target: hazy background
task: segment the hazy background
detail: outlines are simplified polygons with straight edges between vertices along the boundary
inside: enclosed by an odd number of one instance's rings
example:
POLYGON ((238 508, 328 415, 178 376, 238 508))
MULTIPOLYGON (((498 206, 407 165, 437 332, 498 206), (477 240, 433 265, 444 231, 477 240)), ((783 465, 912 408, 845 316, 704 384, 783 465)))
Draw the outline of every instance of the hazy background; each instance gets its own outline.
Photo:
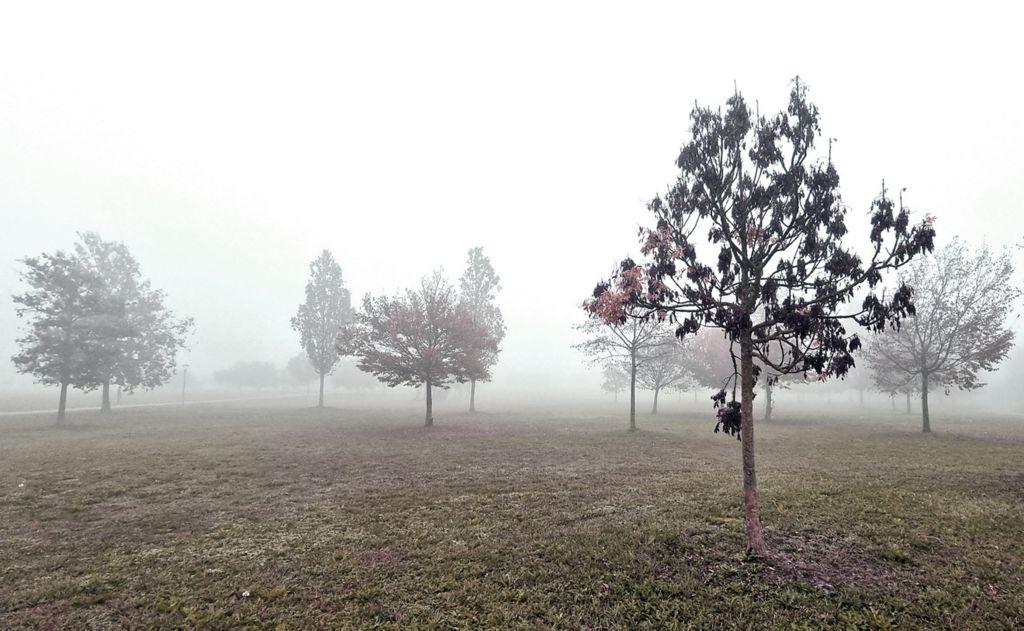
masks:
MULTIPOLYGON (((197 321, 191 351, 182 358, 201 379, 241 359, 282 363, 301 350, 288 322, 302 298, 310 261, 323 247, 334 251, 354 297, 405 288, 439 265, 457 279, 469 247, 483 246, 503 280, 500 301, 509 328, 493 388, 594 392, 601 377, 583 367, 570 326, 583 318, 579 304, 618 259, 636 249, 636 228, 649 223, 644 203, 670 183, 693 103, 722 104, 736 85, 766 113, 784 106, 794 74, 807 81, 833 146, 854 236, 866 235, 866 211, 883 178, 918 212, 936 214, 940 245, 954 236, 999 246, 1019 243, 1024 235, 1020 63, 1020 10, 974 1, 955 10, 879 3, 825 9, 821 3, 712 4, 515 3, 376 3, 282 4, 276 10, 247 3, 177 3, 160 8, 135 3, 6 3, 0 14, 0 391, 31 387, 32 378, 16 375, 10 363, 18 326, 10 296, 19 290, 17 257, 73 246, 76 231, 90 230, 127 243, 174 310, 197 321)), ((977 399, 1021 401, 1022 355, 1018 350, 977 399)))

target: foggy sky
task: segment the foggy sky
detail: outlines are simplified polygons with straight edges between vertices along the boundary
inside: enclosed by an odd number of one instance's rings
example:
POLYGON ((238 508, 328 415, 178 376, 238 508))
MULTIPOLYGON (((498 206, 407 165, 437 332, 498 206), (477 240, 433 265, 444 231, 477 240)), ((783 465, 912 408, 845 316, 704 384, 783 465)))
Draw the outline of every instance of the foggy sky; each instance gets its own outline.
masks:
POLYGON ((820 3, 622 5, 590 3, 361 3, 257 7, 251 4, 177 3, 160 8, 129 3, 6 4, 0 17, 0 388, 29 384, 9 365, 18 325, 10 295, 18 291, 16 258, 73 246, 76 230, 126 242, 175 312, 196 318, 197 330, 185 360, 205 375, 241 359, 282 362, 301 350, 288 322, 302 298, 308 264, 324 247, 334 251, 354 297, 406 288, 438 266, 457 279, 469 247, 483 246, 503 280, 500 302, 509 329, 495 381, 525 380, 550 386, 600 378, 584 370, 570 326, 583 318, 579 305, 617 260, 636 250, 636 226, 650 224, 644 204, 670 184, 693 104, 723 104, 735 85, 766 114, 785 105, 792 76, 800 74, 822 114, 823 135, 837 139, 833 153, 854 236, 865 240, 868 208, 884 177, 892 190, 907 187, 906 202, 915 212, 935 214, 939 246, 954 236, 1000 246, 1024 237, 1020 63, 1020 10, 976 1, 954 10, 861 3, 827 11, 820 3))

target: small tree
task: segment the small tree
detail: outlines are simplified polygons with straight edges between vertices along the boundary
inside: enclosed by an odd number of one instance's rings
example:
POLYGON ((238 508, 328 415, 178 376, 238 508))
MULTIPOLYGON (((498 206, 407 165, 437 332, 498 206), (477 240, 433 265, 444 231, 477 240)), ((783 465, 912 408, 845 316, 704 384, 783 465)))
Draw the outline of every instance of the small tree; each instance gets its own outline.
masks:
POLYGON ((585 341, 573 346, 588 357, 590 364, 601 364, 616 363, 623 365, 629 376, 630 409, 629 418, 629 431, 637 431, 635 398, 638 369, 652 357, 651 351, 663 344, 665 329, 661 323, 654 319, 629 318, 620 323, 605 323, 591 319, 575 327, 588 336, 585 341))
POLYGON ((689 381, 690 377, 684 358, 687 352, 683 345, 690 340, 677 339, 672 332, 666 330, 662 335, 660 343, 643 351, 636 373, 637 381, 642 388, 653 391, 654 395, 651 414, 657 416, 659 395, 662 390, 672 388, 680 388, 689 381))
POLYGON ((319 376, 320 385, 318 407, 322 408, 324 404, 324 381, 339 359, 335 344, 338 333, 342 326, 351 321, 352 315, 350 291, 344 287, 341 268, 329 250, 325 250, 310 265, 310 277, 305 289, 305 302, 299 306, 297 314, 291 321, 292 328, 300 333, 302 347, 308 355, 313 368, 319 376))
POLYGON ((894 390, 907 389, 915 381, 921 397, 922 432, 930 432, 928 393, 933 388, 972 390, 985 386, 979 379, 979 372, 994 371, 1013 346, 1014 332, 1006 327, 1006 320, 1021 291, 1010 283, 1014 268, 1008 251, 996 256, 986 246, 973 253, 960 240, 954 240, 933 257, 914 263, 902 280, 914 287, 916 317, 904 323, 901 329, 888 332, 870 347, 869 357, 877 383, 894 390))
POLYGON ((79 234, 80 241, 75 247, 76 256, 88 271, 98 279, 102 287, 101 300, 104 314, 98 319, 92 346, 88 350, 89 359, 93 364, 94 382, 87 384, 87 389, 102 388, 102 412, 111 410, 110 387, 112 383, 131 393, 137 388, 152 389, 167 383, 175 372, 177 352, 185 347, 187 336, 193 325, 192 319, 179 319, 165 306, 163 291, 153 289, 148 281, 142 278, 138 262, 123 243, 103 240, 97 233, 85 232, 79 234))
POLYGON ((601 387, 604 391, 613 393, 617 402, 618 399, 618 392, 629 387, 630 379, 628 372, 620 367, 619 362, 608 361, 604 366, 602 373, 603 379, 601 387))
POLYGON ((34 375, 39 384, 60 386, 60 393, 56 423, 61 426, 65 422, 68 387, 87 388, 96 381, 95 364, 89 356, 89 349, 96 345, 97 322, 104 317, 103 286, 99 279, 74 256, 62 251, 56 253, 24 258, 20 261, 25 267, 20 274, 22 282, 29 286, 26 292, 13 296, 17 317, 27 319, 27 333, 17 340, 21 351, 12 358, 16 371, 34 375))
POLYGON ((468 381, 471 375, 481 378, 489 377, 488 368, 480 363, 486 352, 497 352, 496 341, 491 349, 480 349, 483 340, 492 340, 484 329, 475 322, 465 305, 460 302, 456 293, 439 271, 422 280, 420 289, 392 297, 365 297, 354 325, 343 328, 336 341, 339 354, 357 356, 359 369, 374 375, 389 387, 404 385, 416 387, 424 386, 426 403, 425 426, 432 426, 432 387, 447 389, 451 383, 468 381))
POLYGON ((649 261, 641 266, 627 258, 613 280, 599 284, 585 307, 592 316, 618 325, 629 321, 637 309, 642 317, 662 318, 678 323, 677 336, 691 335, 703 327, 721 328, 738 349, 730 396, 724 388, 716 396, 718 428, 741 439, 747 550, 754 555, 767 554, 760 518, 754 450, 753 411, 756 359, 769 369, 768 378, 797 371, 842 377, 854 362, 852 355, 860 346, 859 337, 847 333, 844 322, 854 321, 875 332, 913 312, 909 286, 885 297, 870 291, 859 309, 847 314, 841 310, 859 288, 877 286, 884 272, 904 265, 919 253, 931 250, 934 233, 929 221, 911 229, 908 209, 895 205, 884 190, 872 205, 869 259, 864 260, 844 246, 846 207, 839 202, 839 178, 830 158, 812 158, 819 132, 817 108, 807 100, 806 89, 797 79, 786 110, 771 117, 754 117, 740 93, 728 100, 725 110, 695 107, 691 115, 691 137, 677 157, 678 177, 664 198, 656 197, 649 205, 657 226, 643 233, 643 252, 649 261))
POLYGON ((470 391, 470 412, 475 412, 475 394, 477 381, 485 381, 490 379, 490 370, 497 361, 499 345, 505 334, 505 328, 501 311, 496 302, 496 294, 501 289, 499 276, 495 273, 489 258, 484 255, 481 247, 475 247, 468 252, 466 269, 460 279, 460 297, 475 325, 486 334, 474 350, 480 356, 471 363, 480 367, 480 372, 469 373, 470 391))

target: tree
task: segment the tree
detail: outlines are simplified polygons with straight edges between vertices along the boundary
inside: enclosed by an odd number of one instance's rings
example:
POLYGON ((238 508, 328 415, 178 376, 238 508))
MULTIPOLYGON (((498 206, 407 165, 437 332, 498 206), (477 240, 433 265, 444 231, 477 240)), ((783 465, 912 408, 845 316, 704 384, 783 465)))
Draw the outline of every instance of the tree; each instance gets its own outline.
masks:
POLYGON ((56 423, 61 426, 65 422, 68 387, 84 388, 95 382, 94 365, 87 353, 96 343, 97 321, 103 318, 103 287, 99 279, 74 256, 61 251, 20 260, 25 267, 19 275, 28 288, 24 293, 13 296, 17 316, 28 320, 27 333, 17 340, 21 350, 12 359, 18 372, 34 375, 40 384, 61 386, 56 423))
POLYGON ((993 254, 986 245, 973 253, 962 241, 955 239, 931 258, 915 262, 901 280, 914 288, 916 315, 900 328, 886 333, 872 345, 868 356, 878 383, 893 390, 906 389, 914 382, 921 396, 922 432, 931 432, 928 393, 933 388, 972 390, 985 386, 979 379, 979 372, 994 371, 1012 347, 1015 335, 1005 324, 1014 303, 1021 295, 1021 291, 1010 283, 1014 268, 1010 253, 993 254))
POLYGON ((879 295, 875 290, 885 271, 899 268, 932 247, 934 232, 930 220, 911 228, 909 210, 891 201, 885 188, 872 204, 869 254, 866 260, 844 246, 846 208, 839 199, 839 176, 830 158, 812 156, 820 133, 818 109, 807 99, 806 87, 796 80, 786 110, 771 117, 754 117, 739 93, 729 99, 724 110, 696 106, 691 113, 691 136, 675 161, 680 173, 664 198, 656 197, 648 204, 657 226, 641 232, 643 265, 626 258, 615 277, 599 284, 585 306, 590 314, 607 322, 626 323, 637 309, 641 318, 664 319, 678 324, 677 336, 691 335, 703 327, 721 328, 735 346, 733 356, 738 362, 731 379, 731 397, 724 388, 716 395, 717 427, 741 439, 747 553, 767 555, 760 518, 754 453, 753 403, 756 359, 769 369, 768 379, 797 371, 842 377, 854 363, 853 354, 861 344, 843 325, 853 320, 872 332, 881 330, 913 312, 910 287, 902 286, 892 295, 879 295), (844 314, 840 309, 860 287, 870 288, 860 308, 844 314))
POLYGON ((604 391, 613 393, 617 402, 618 392, 628 387, 630 381, 629 374, 619 366, 617 362, 610 361, 605 364, 602 372, 603 380, 601 386, 604 391))
POLYGON ((671 331, 665 330, 662 335, 660 343, 644 350, 639 361, 636 375, 637 381, 642 388, 653 391, 654 395, 651 414, 657 416, 659 393, 664 389, 681 387, 688 382, 690 377, 684 358, 686 351, 684 344, 690 340, 677 339, 671 331))
POLYGON ((482 367, 482 372, 470 374, 470 412, 475 412, 475 394, 477 381, 485 381, 490 379, 490 369, 497 361, 499 346, 505 334, 505 328, 501 311, 496 302, 496 294, 501 289, 499 276, 495 273, 489 258, 484 255, 481 246, 469 250, 467 258, 467 267, 460 279, 460 297, 475 325, 482 329, 485 336, 474 350, 481 355, 472 364, 482 367))
POLYGON ((100 281, 103 314, 95 321, 97 326, 91 347, 88 352, 95 380, 87 385, 87 389, 102 388, 102 411, 110 411, 110 387, 112 383, 129 392, 137 388, 151 389, 167 383, 175 372, 177 352, 185 347, 187 336, 193 325, 192 319, 179 319, 164 305, 164 293, 151 287, 150 282, 142 278, 138 262, 122 242, 104 241, 96 232, 79 233, 80 242, 75 245, 75 254, 87 270, 100 281))
POLYGON ((325 250, 310 265, 310 277, 305 289, 305 302, 299 306, 297 315, 291 319, 292 328, 300 333, 302 347, 306 352, 314 369, 319 376, 320 385, 318 407, 322 408, 324 401, 324 379, 331 371, 339 359, 335 346, 337 335, 342 326, 351 321, 352 315, 350 291, 344 287, 341 268, 329 250, 325 250))
POLYGON ((884 361, 879 355, 879 345, 883 343, 881 337, 873 337, 865 346, 864 354, 871 373, 871 379, 875 389, 889 396, 895 411, 895 397, 901 394, 905 396, 906 402, 906 414, 911 414, 911 397, 916 392, 917 380, 914 375, 901 372, 894 366, 884 361))
POLYGON ((374 375, 389 387, 404 385, 416 387, 425 386, 426 402, 425 426, 432 426, 432 387, 445 389, 453 382, 465 383, 473 376, 479 379, 489 378, 488 368, 481 362, 488 352, 497 352, 497 348, 479 349, 482 340, 493 340, 474 319, 440 271, 422 279, 420 290, 407 290, 404 295, 373 297, 367 294, 353 326, 344 327, 338 337, 337 346, 339 354, 357 356, 359 369, 374 375))
POLYGON ((664 343, 664 328, 661 323, 653 319, 629 318, 621 322, 602 322, 591 318, 576 328, 589 337, 585 341, 573 346, 588 357, 591 364, 620 363, 629 376, 630 407, 629 422, 629 431, 637 431, 635 396, 638 370, 651 357, 650 352, 664 343))
POLYGON ((318 374, 314 369, 307 354, 303 352, 291 358, 286 364, 285 371, 292 384, 306 387, 306 394, 308 395, 309 384, 318 379, 318 374))

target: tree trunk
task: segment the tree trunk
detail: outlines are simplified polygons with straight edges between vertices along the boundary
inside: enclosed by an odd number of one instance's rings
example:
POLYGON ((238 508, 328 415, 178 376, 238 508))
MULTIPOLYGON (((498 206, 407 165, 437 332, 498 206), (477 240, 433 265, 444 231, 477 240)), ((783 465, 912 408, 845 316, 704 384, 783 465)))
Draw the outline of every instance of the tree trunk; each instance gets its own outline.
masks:
POLYGON ((892 410, 894 413, 896 409, 895 400, 895 394, 890 396, 892 410))
POLYGON ((911 414, 911 394, 909 390, 906 393, 906 414, 911 414))
POLYGON ((471 390, 470 405, 469 412, 475 412, 475 394, 476 380, 471 378, 471 390))
POLYGON ((928 401, 928 376, 926 372, 922 372, 922 386, 921 403, 923 424, 922 429, 923 433, 931 433, 930 425, 928 401))
POLYGON ((425 426, 429 427, 433 425, 432 408, 432 392, 430 379, 427 379, 425 386, 426 413, 425 418, 425 426))
POLYGON ((61 387, 58 410, 56 422, 56 426, 63 426, 65 422, 66 408, 68 384, 67 382, 62 382, 61 387))
POLYGON ((122 390, 122 386, 119 385, 117 389, 116 400, 116 404, 119 405, 121 404, 122 390))
POLYGON ((630 395, 630 424, 629 431, 636 431, 637 429, 635 415, 635 400, 636 378, 636 350, 634 349, 631 353, 630 395))
POLYGON ((651 415, 658 415, 658 397, 660 389, 656 388, 654 391, 654 398, 652 410, 651 415))
POLYGON ((773 406, 773 389, 766 379, 765 386, 765 409, 764 418, 765 422, 769 422, 772 420, 773 406))
POLYGON ((324 405, 324 388, 325 376, 322 372, 319 375, 319 396, 318 407, 323 409, 324 405))
POLYGON ((102 390, 102 395, 101 412, 108 412, 111 410, 110 391, 110 385, 109 380, 103 383, 102 390))
POLYGON ((753 346, 750 330, 741 333, 741 429, 742 459, 747 553, 756 556, 767 556, 768 552, 764 541, 759 509, 755 460, 753 410, 754 383, 753 376, 753 346))

